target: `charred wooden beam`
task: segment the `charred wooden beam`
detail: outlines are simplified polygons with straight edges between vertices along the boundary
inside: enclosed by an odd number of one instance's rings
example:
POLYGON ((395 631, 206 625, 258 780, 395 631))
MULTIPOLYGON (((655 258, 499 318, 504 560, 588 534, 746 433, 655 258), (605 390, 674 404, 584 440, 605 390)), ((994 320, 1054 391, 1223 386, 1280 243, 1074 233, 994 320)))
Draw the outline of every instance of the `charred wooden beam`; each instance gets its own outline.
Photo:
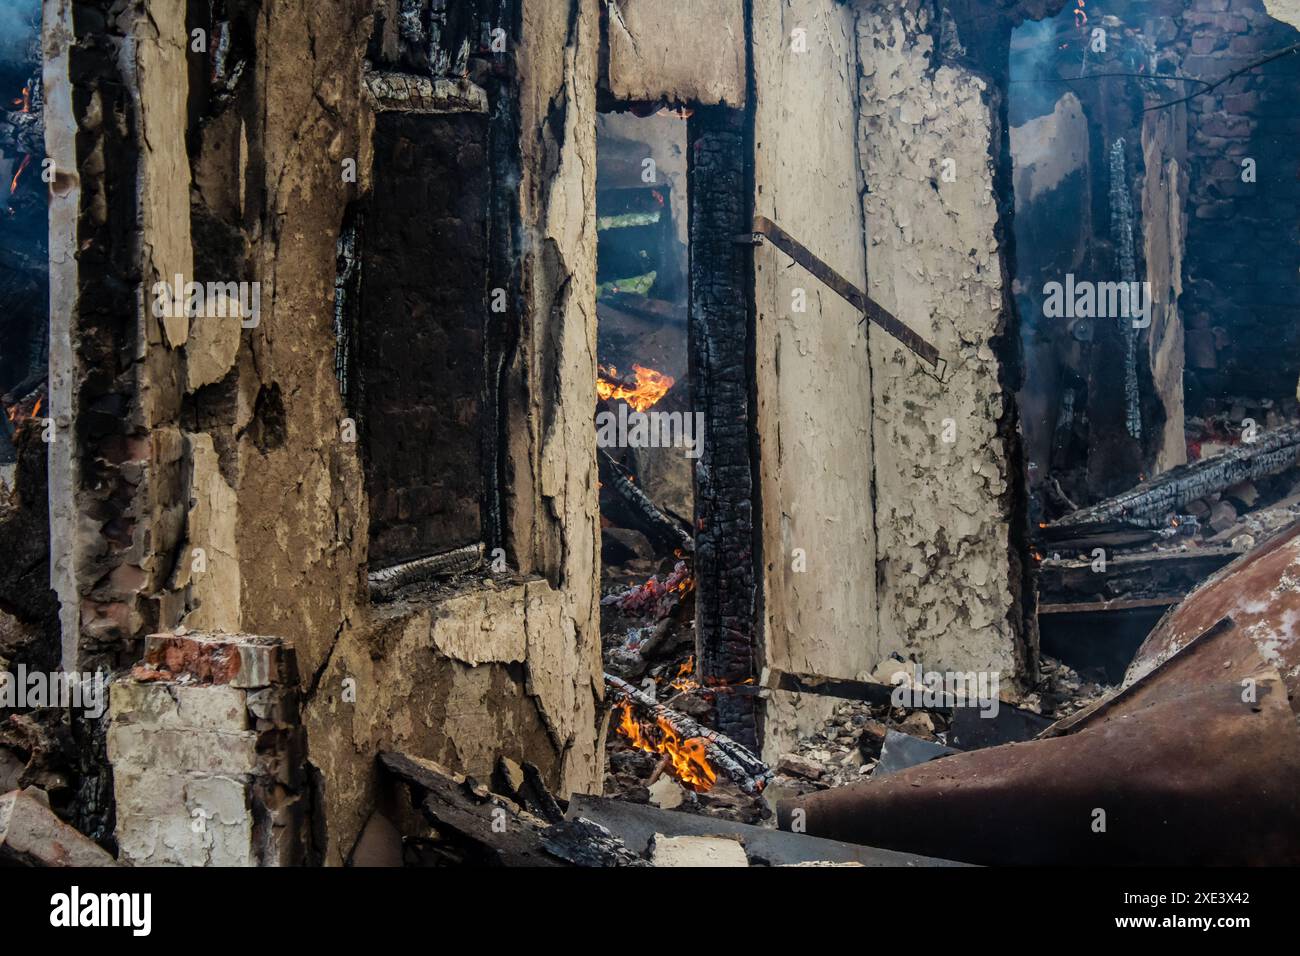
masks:
POLYGON ((694 551, 693 539, 680 524, 660 509, 630 478, 628 472, 603 450, 598 451, 599 477, 603 485, 612 489, 627 507, 632 521, 659 547, 669 551, 676 549, 694 551))
POLYGON ((1073 559, 1046 559, 1039 566, 1039 600, 1047 605, 1092 604, 1117 600, 1160 600, 1164 603, 1175 603, 1207 577, 1236 558, 1240 553, 1227 545, 1180 551, 1148 552, 1116 555, 1109 558, 1102 569, 1088 557, 1073 559))
POLYGON ((723 734, 703 725, 686 715, 667 707, 625 681, 607 673, 604 677, 607 688, 631 704, 644 716, 656 721, 661 720, 684 740, 698 738, 704 742, 708 759, 747 793, 753 794, 760 793, 772 779, 774 773, 752 751, 723 734))
POLYGON ((369 582, 372 597, 376 600, 386 600, 391 598, 397 590, 406 585, 435 577, 446 576, 475 570, 482 566, 484 547, 482 543, 475 544, 405 562, 370 573, 369 582))
POLYGON ((392 751, 379 754, 380 765, 411 787, 413 801, 447 841, 459 843, 469 861, 504 866, 643 866, 648 864, 604 828, 585 820, 552 823, 531 813, 466 776, 456 774, 432 762, 392 751))
POLYGON ((1063 517, 1047 526, 1044 536, 1051 540, 1071 536, 1080 529, 1107 523, 1145 528, 1159 527, 1167 523, 1169 516, 1193 501, 1245 481, 1275 474, 1294 466, 1300 458, 1300 425, 1292 425, 1260 434, 1253 442, 1242 444, 1222 454, 1172 469, 1133 489, 1063 517))
MULTIPOLYGON (((692 210, 689 218, 690 246, 689 368, 692 402, 704 413, 705 439, 696 468, 695 509, 696 638, 699 674, 706 683, 736 685, 757 676, 756 583, 762 544, 755 520, 758 452, 755 442, 753 290, 752 260, 732 238, 751 227, 752 171, 747 162, 754 152, 742 112, 718 107, 697 108, 688 121, 689 182, 692 210)), ((729 695, 717 698, 718 728, 745 745, 757 746, 757 730, 753 698, 729 695)))

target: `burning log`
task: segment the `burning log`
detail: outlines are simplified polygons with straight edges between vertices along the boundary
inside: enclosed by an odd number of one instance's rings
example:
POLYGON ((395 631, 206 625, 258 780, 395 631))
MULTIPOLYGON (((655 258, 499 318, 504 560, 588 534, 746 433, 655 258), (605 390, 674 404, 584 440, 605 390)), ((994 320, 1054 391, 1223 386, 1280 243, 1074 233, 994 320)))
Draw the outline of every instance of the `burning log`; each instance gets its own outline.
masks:
POLYGON ((468 572, 482 566, 484 545, 480 542, 449 551, 409 561, 373 572, 368 576, 372 599, 381 601, 391 600, 396 591, 406 585, 430 578, 468 572))
POLYGON ((1253 442, 1241 445, 1217 456, 1177 467, 1136 488, 1065 516, 1047 526, 1045 532, 1050 541, 1073 536, 1075 532, 1106 524, 1155 529, 1166 524, 1170 516, 1193 501, 1245 481, 1254 480, 1283 471, 1295 465, 1300 458, 1300 425, 1291 425, 1283 428, 1261 433, 1253 442))
POLYGON ((694 551, 693 539, 680 524, 665 513, 638 487, 633 483, 628 474, 606 451, 600 450, 598 454, 600 480, 603 486, 611 488, 626 507, 629 519, 658 547, 668 551, 678 550, 694 551))
POLYGON ((633 363, 634 380, 630 383, 620 376, 617 369, 601 367, 598 371, 597 396, 604 401, 616 400, 626 401, 636 412, 644 412, 658 403, 675 383, 674 378, 661 372, 633 363))
MULTIPOLYGON (((624 715, 629 718, 632 710, 638 711, 665 732, 665 740, 658 745, 668 751, 676 770, 684 768, 691 779, 682 781, 699 790, 703 779, 708 779, 708 773, 700 767, 701 757, 710 769, 716 766, 748 794, 759 794, 773 778, 773 772, 751 751, 722 734, 700 724, 690 717, 668 708, 625 681, 606 673, 605 685, 620 697, 625 706, 624 715)), ((710 781, 703 789, 713 786, 710 781)), ((655 743, 645 741, 653 748, 655 743)))

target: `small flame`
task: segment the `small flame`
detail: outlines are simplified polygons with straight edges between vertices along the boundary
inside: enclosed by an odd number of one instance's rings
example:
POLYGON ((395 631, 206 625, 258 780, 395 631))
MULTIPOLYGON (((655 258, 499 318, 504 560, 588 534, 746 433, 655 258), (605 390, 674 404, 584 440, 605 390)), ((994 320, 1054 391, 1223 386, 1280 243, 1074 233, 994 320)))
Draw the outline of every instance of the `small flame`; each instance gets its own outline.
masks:
POLYGON ((716 782, 717 774, 707 759, 707 746, 704 738, 694 737, 683 740, 671 726, 660 717, 652 728, 638 720, 631 703, 625 700, 619 703, 622 712, 617 729, 637 749, 666 756, 673 776, 692 791, 703 793, 711 789, 716 782))
POLYGON ((1073 11, 1076 27, 1082 29, 1088 22, 1088 17, 1085 9, 1086 5, 1086 0, 1077 0, 1075 10, 1073 11))
POLYGON ((30 163, 31 159, 31 154, 25 154, 18 168, 11 181, 10 192, 11 196, 16 192, 20 178, 30 163))
POLYGON ((643 412, 657 403, 675 383, 674 378, 656 370, 633 364, 636 381, 635 387, 630 387, 616 380, 619 374, 616 368, 612 367, 599 369, 597 384, 597 394, 603 400, 622 399, 637 412, 643 412))
POLYGON ((700 686, 693 676, 695 668, 695 658, 693 654, 679 669, 676 675, 669 684, 670 688, 679 692, 684 692, 696 689, 700 686))

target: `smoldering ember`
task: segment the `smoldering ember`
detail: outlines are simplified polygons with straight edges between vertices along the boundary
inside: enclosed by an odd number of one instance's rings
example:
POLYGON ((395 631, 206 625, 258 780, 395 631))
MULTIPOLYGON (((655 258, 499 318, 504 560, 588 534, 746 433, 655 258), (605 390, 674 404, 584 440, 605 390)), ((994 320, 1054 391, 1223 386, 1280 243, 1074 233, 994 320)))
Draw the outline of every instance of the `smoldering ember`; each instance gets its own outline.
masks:
MULTIPOLYGON (((36 867, 1275 865, 1300 861, 1300 6, 1283 0, 0 0, 0 682, 0 863, 36 867)), ((99 897, 106 884, 68 876, 58 891, 99 897)), ((1123 887, 1142 899, 1186 886, 1123 887)))

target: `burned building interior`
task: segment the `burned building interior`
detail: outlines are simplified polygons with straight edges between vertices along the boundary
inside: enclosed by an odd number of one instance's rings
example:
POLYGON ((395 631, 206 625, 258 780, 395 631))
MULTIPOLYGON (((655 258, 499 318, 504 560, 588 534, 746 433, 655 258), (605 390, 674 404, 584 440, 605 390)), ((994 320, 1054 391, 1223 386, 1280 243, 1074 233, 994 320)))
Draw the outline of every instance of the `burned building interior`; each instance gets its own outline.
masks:
POLYGON ((1300 5, 1285 0, 0 0, 0 864, 37 867, 1269 865, 1300 862, 1300 5))

